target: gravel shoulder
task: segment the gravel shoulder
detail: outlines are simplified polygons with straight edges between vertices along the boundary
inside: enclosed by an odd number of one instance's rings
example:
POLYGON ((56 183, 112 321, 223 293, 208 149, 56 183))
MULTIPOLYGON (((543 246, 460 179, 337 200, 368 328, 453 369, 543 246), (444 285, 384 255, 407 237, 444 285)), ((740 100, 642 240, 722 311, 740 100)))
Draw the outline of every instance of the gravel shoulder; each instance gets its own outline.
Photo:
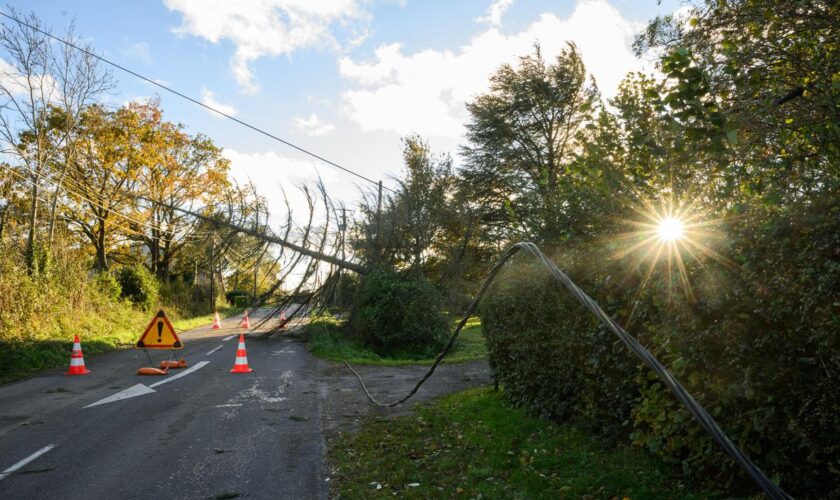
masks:
MULTIPOLYGON (((492 378, 486 360, 439 366, 433 375, 419 390, 416 395, 403 404, 393 408, 383 408, 376 406, 368 399, 354 374, 342 364, 319 360, 319 371, 323 388, 322 425, 327 444, 339 433, 356 431, 369 416, 388 417, 410 414, 416 405, 453 392, 492 384, 492 378)), ((396 367, 374 366, 354 366, 374 396, 383 401, 392 401, 400 398, 409 392, 430 367, 423 366, 406 366, 396 367)))

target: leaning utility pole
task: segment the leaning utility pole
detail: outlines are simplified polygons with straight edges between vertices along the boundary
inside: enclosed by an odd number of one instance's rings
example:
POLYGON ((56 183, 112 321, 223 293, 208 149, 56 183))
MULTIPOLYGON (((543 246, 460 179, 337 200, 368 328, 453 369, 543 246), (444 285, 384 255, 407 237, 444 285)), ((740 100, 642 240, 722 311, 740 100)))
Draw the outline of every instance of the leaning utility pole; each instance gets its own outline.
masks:
POLYGON ((365 274, 368 270, 363 266, 356 263, 346 261, 305 247, 291 242, 276 236, 262 233, 231 223, 227 221, 208 216, 163 202, 140 195, 132 195, 135 198, 157 203, 164 207, 189 215, 217 226, 224 226, 239 232, 253 236, 268 242, 280 245, 312 258, 332 264, 342 268, 351 270, 360 274, 365 274))

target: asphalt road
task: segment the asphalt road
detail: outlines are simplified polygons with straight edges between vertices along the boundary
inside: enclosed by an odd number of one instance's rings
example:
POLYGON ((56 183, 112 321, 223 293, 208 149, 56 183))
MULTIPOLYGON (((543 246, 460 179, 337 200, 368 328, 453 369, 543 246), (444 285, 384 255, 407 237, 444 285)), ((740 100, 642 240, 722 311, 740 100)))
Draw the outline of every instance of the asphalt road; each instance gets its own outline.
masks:
MULTIPOLYGON (((136 368, 149 364, 143 351, 127 350, 85 360, 90 375, 66 377, 59 369, 21 382, 0 387, 0 499, 177 499, 226 498, 324 498, 328 495, 320 410, 327 390, 317 378, 317 362, 302 345, 292 341, 246 340, 247 355, 252 374, 231 374, 237 347, 238 319, 227 319, 220 330, 201 328, 180 335, 185 347, 176 353, 190 364, 190 370, 171 370, 168 377, 136 376, 136 368), (128 390, 142 395, 88 406, 128 390)), ((156 362, 168 356, 168 350, 152 354, 156 362)), ((253 326, 264 312, 259 311, 251 316, 253 326)))

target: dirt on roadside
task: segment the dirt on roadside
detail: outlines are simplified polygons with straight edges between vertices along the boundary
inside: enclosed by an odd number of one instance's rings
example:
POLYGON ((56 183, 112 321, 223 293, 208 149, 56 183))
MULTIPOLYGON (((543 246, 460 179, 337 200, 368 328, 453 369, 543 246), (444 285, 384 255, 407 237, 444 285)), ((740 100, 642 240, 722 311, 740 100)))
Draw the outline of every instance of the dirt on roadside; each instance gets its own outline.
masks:
MULTIPOLYGON (((319 371, 322 375, 322 386, 327 393, 323 395, 322 418, 323 431, 328 443, 340 432, 355 432, 369 416, 390 417, 412 413, 415 406, 441 396, 470 388, 491 385, 492 377, 486 361, 481 361, 440 365, 414 396, 405 403, 393 408, 382 408, 375 405, 368 399, 354 374, 342 364, 319 360, 319 371)), ((372 395, 383 402, 390 402, 401 398, 409 392, 430 367, 426 366, 405 366, 397 367, 375 366, 354 366, 364 380, 372 395)))

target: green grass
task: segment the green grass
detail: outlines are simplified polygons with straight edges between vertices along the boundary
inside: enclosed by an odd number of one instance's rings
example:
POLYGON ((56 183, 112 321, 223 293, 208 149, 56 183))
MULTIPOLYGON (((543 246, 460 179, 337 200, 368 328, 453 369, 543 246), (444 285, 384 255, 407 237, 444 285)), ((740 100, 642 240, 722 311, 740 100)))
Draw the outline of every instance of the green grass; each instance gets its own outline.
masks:
MULTIPOLYGON (((89 358, 122 348, 127 348, 133 346, 152 317, 150 313, 137 311, 125 302, 112 304, 98 311, 89 310, 55 321, 35 321, 27 327, 38 333, 30 340, 21 342, 0 340, 0 384, 20 379, 43 370, 64 366, 68 365, 74 335, 80 335, 85 358, 89 358)), ((179 332, 212 323, 212 314, 190 318, 172 318, 175 329, 179 332)), ((241 309, 231 308, 220 308, 220 315, 225 316, 236 314, 241 309)))
MULTIPOLYGON (((341 362, 346 361, 352 364, 388 366, 397 366, 410 364, 419 365, 429 365, 434 362, 434 358, 388 357, 383 357, 367 348, 357 339, 351 337, 339 329, 342 323, 330 317, 326 317, 312 320, 303 333, 308 336, 308 345, 310 350, 314 355, 329 360, 341 362)), ((479 318, 473 317, 467 323, 457 338, 452 350, 444 360, 444 363, 456 363, 484 359, 487 355, 486 343, 482 332, 479 318)))
POLYGON ((334 474, 330 482, 334 494, 341 498, 391 497, 395 494, 411 498, 449 497, 468 498, 569 498, 696 499, 713 497, 707 493, 689 491, 670 474, 672 470, 635 448, 608 448, 572 425, 560 425, 527 416, 523 411, 512 408, 505 402, 502 394, 485 388, 469 390, 451 395, 430 406, 419 407, 415 416, 371 419, 357 434, 341 434, 330 447, 328 457, 334 474))

